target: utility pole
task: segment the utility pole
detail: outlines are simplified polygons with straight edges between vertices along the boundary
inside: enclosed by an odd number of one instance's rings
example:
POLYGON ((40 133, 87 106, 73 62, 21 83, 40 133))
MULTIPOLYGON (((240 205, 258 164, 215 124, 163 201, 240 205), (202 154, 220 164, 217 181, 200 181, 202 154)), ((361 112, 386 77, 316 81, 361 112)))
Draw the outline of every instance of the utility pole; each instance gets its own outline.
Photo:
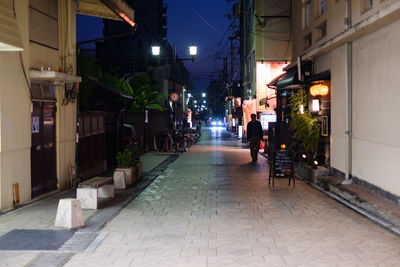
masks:
POLYGON ((234 72, 233 74, 234 70, 234 56, 233 51, 234 49, 233 44, 233 40, 236 39, 232 36, 228 38, 230 41, 230 66, 231 70, 230 71, 232 81, 233 80, 234 72))
MULTIPOLYGON (((174 71, 173 80, 173 92, 177 91, 176 90, 176 76, 177 78, 176 71, 176 44, 174 44, 173 47, 173 67, 174 71)), ((176 129, 176 101, 173 101, 173 129, 176 129)))
POLYGON ((223 81, 226 83, 228 80, 227 75, 228 77, 227 72, 227 57, 224 57, 223 60, 223 81))

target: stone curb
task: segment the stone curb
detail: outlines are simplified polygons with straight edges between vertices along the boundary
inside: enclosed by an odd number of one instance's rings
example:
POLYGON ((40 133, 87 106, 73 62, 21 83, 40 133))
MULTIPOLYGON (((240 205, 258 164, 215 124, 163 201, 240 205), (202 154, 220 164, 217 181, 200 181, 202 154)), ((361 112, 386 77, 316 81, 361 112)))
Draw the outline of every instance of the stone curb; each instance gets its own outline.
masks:
POLYGON ((379 210, 372 204, 362 199, 357 195, 341 189, 331 184, 327 185, 330 187, 322 187, 316 184, 309 181, 305 180, 300 177, 296 175, 296 178, 305 182, 316 189, 322 192, 346 206, 351 209, 364 216, 377 224, 399 236, 400 236, 400 221, 394 218, 381 210, 379 210))

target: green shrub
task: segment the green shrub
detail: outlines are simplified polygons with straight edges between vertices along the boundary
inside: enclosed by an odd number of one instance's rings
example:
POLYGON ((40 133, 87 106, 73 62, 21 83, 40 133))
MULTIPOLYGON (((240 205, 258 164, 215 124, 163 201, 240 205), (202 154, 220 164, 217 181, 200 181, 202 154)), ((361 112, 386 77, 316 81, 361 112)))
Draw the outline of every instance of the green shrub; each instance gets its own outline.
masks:
POLYGON ((293 136, 300 144, 307 156, 309 163, 315 158, 318 150, 318 145, 320 137, 320 127, 317 119, 309 112, 307 108, 308 98, 307 94, 305 90, 299 90, 290 97, 289 101, 289 105, 291 108, 291 121, 289 125, 290 128, 293 132, 293 136), (303 105, 304 109, 304 114, 300 114, 300 106, 303 105))
POLYGON ((139 161, 139 150, 131 146, 129 147, 128 147, 122 152, 118 152, 116 157, 117 163, 119 168, 127 168, 135 166, 139 161))

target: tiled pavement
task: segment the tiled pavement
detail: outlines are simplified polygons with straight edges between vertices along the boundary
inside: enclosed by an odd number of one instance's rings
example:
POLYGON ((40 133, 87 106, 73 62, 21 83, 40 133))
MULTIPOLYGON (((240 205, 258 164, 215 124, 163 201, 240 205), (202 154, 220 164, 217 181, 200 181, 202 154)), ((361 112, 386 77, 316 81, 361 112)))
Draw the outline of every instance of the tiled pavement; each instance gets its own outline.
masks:
MULTIPOLYGON (((248 150, 241 148, 241 143, 229 138, 229 134, 223 131, 204 132, 201 142, 187 153, 183 154, 160 176, 105 226, 99 232, 100 239, 84 251, 66 254, 62 251, 57 251, 35 260, 41 251, 23 252, 0 252, 0 266, 23 266, 31 262, 38 266, 54 266, 55 262, 69 266, 274 266, 400 266, 400 238, 385 230, 304 183, 297 181, 296 187, 287 187, 287 180, 277 180, 274 191, 267 187, 267 160, 260 156, 258 163, 251 163, 248 150)), ((0 216, 0 233, 14 228, 13 223, 26 228, 53 228, 55 209, 49 201, 48 206, 40 204, 31 208, 0 216)), ((157 156, 147 154, 149 162, 154 161, 147 169, 157 166, 157 156)))
POLYGON ((261 157, 257 163, 249 163, 250 159, 248 151, 239 147, 240 142, 223 138, 227 134, 213 130, 214 140, 204 133, 200 144, 178 158, 168 169, 166 173, 158 178, 143 192, 101 230, 106 236, 93 253, 76 253, 65 266, 400 266, 400 241, 399 237, 385 230, 358 214, 350 210, 308 185, 298 181, 295 187, 288 187, 286 180, 277 181, 274 191, 267 187, 267 160, 261 157))
MULTIPOLYGON (((104 209, 98 211, 92 210, 83 210, 84 217, 86 226, 80 230, 57 251, 20 251, 0 250, 0 267, 5 266, 23 266, 32 264, 32 266, 56 266, 56 263, 64 262, 72 255, 67 251, 78 251, 87 246, 86 242, 93 240, 94 236, 93 229, 98 229, 118 208, 118 201, 109 205, 104 209)), ((15 229, 50 230, 57 230, 54 223, 59 199, 64 198, 75 197, 75 190, 68 190, 68 191, 60 193, 4 214, 0 215, 0 237, 15 229)), ((152 153, 147 153, 141 157, 143 164, 143 173, 149 172, 161 163, 168 159, 170 155, 166 154, 152 153)), ((99 239, 98 237, 86 250, 91 251, 93 246, 99 239)), ((97 235, 101 238, 104 234, 97 235)))

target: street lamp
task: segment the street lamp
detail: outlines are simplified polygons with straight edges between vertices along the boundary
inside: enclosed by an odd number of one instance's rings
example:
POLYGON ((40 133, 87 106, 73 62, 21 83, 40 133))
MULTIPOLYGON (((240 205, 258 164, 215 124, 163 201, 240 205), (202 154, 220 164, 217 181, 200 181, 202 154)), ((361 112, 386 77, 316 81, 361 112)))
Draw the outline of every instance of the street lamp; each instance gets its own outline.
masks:
POLYGON ((206 97, 206 93, 202 93, 202 97, 206 97))
POLYGON ((160 54, 160 46, 151 46, 152 55, 155 56, 159 56, 160 54))
MULTIPOLYGON (((181 61, 190 60, 194 62, 195 57, 197 54, 197 46, 189 46, 189 53, 191 57, 191 58, 184 59, 186 58, 177 58, 176 51, 176 46, 174 43, 173 48, 173 53, 172 57, 173 63, 173 74, 174 72, 173 79, 173 88, 172 90, 175 94, 176 86, 176 76, 177 78, 176 71, 176 65, 177 61, 181 61)), ((173 121, 174 129, 176 126, 176 101, 177 100, 173 101, 173 121)), ((159 56, 160 54, 160 46, 152 46, 152 55, 155 56, 159 56)), ((192 95, 188 96, 191 97, 191 96, 192 95)))

